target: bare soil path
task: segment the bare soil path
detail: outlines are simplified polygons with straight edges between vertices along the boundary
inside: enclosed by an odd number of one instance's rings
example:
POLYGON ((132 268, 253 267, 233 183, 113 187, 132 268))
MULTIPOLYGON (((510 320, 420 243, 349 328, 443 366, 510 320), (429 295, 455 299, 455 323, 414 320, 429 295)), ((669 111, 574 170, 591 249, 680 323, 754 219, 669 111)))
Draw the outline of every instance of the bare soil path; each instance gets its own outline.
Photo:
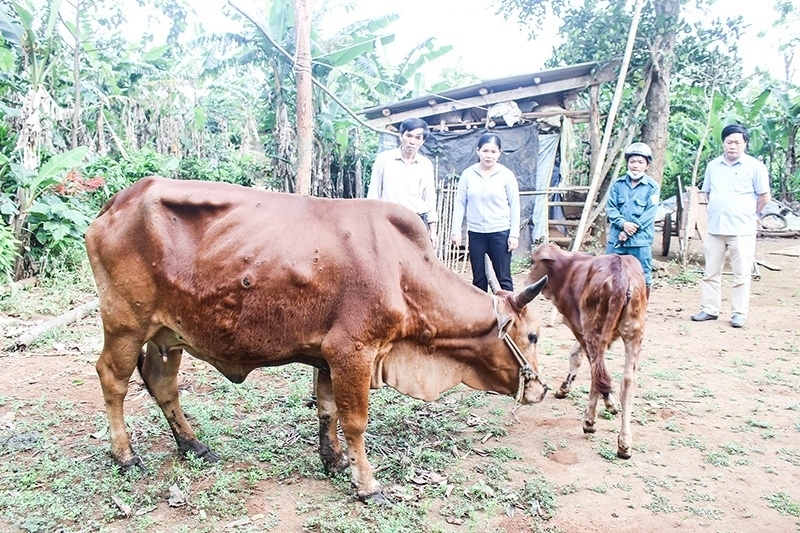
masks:
MULTIPOLYGON (((488 526, 491 531, 610 532, 655 532, 676 530, 743 533, 800 531, 800 308, 800 258, 769 253, 798 244, 794 239, 759 240, 757 255, 782 268, 779 272, 761 268, 761 279, 753 282, 751 312, 744 329, 732 329, 726 312, 715 322, 693 323, 688 317, 699 310, 699 290, 696 284, 675 284, 678 268, 664 261, 651 299, 634 412, 634 456, 627 462, 616 458, 617 418, 600 419, 594 436, 583 436, 580 421, 588 390, 588 363, 583 367, 570 397, 559 401, 549 395, 541 405, 520 407, 508 415, 508 433, 489 442, 513 449, 522 457, 515 463, 541 471, 557 490, 557 509, 541 521, 521 513, 510 517, 501 512, 490 518, 488 526)), ((76 326, 89 332, 80 342, 83 354, 64 344, 30 353, 0 356, 0 436, 14 426, 14 404, 41 399, 41 409, 58 409, 59 401, 67 398, 83 415, 66 419, 64 426, 48 429, 57 435, 79 437, 96 431, 96 420, 105 413, 94 365, 100 323, 94 315, 76 326)), ((294 477, 289 484, 271 479, 260 481, 255 491, 242 493, 249 520, 238 524, 248 530, 303 531, 311 509, 300 510, 298 503, 311 495, 334 494, 342 488, 326 479, 294 477), (260 521, 270 515, 271 527, 260 521)), ((543 328, 540 344, 540 371, 553 388, 566 376, 571 334, 564 325, 543 328)), ((193 530, 196 518, 163 502, 154 505, 149 531, 193 530)), ((614 345, 608 358, 618 388, 624 357, 621 345, 614 345)), ((137 409, 151 400, 135 385, 129 395, 129 409, 137 409)), ((466 526, 445 522, 437 514, 435 531, 469 531, 466 526)), ((130 529, 129 519, 116 518, 100 529, 124 531, 130 529)), ((510 483, 523 483, 528 475, 524 468, 512 469, 510 483)), ((535 306, 545 322, 552 309, 547 301, 536 301, 535 306)), ((184 377, 191 386, 193 366, 200 364, 186 356, 184 377)), ((730 299, 730 276, 723 288, 724 310, 730 299)), ((168 434, 164 436, 165 453, 171 453, 168 434)), ((10 328, 14 317, 5 317, 2 327, 10 328)), ((8 480, 0 479, 0 489, 8 490, 8 480)))

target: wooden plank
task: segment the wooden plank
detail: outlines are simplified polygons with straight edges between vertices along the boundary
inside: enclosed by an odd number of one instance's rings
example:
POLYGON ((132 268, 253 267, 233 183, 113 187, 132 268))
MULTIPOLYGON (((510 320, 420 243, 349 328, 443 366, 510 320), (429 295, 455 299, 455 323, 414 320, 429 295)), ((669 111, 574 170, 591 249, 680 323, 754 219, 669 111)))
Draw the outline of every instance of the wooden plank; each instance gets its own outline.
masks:
POLYGON ((778 255, 782 255, 794 257, 800 257, 800 245, 796 246, 790 247, 770 252, 770 254, 778 255))
POLYGON ((756 259, 756 263, 772 271, 781 271, 782 269, 780 266, 763 259, 756 259))

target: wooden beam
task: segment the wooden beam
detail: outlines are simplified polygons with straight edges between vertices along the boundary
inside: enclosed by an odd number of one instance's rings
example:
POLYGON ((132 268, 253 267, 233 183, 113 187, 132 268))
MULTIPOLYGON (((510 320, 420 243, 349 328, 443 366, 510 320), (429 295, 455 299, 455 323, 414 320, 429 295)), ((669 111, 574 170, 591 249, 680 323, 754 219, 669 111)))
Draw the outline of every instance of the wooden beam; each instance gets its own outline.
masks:
POLYGON ((582 89, 605 81, 605 74, 600 80, 596 74, 552 82, 528 87, 522 87, 512 90, 476 96, 464 99, 444 102, 432 105, 424 106, 411 110, 398 113, 392 113, 389 105, 383 111, 384 115, 388 110, 388 115, 366 121, 371 126, 377 128, 383 128, 388 125, 400 122, 408 118, 417 117, 426 117, 474 107, 487 107, 496 103, 558 93, 576 89, 582 89))

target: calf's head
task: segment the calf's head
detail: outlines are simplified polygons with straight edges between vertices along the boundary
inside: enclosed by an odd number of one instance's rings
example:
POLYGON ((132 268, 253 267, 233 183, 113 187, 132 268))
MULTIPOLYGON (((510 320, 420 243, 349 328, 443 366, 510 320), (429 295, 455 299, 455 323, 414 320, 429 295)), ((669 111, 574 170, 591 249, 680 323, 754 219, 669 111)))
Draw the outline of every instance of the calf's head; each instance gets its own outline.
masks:
MULTIPOLYGON (((526 278, 526 283, 530 284, 545 276, 553 276, 556 263, 566 254, 560 247, 552 243, 545 243, 535 248, 531 256, 531 266, 528 274, 526 278)), ((545 297, 550 298, 552 289, 550 286, 545 286, 541 292, 545 297)))

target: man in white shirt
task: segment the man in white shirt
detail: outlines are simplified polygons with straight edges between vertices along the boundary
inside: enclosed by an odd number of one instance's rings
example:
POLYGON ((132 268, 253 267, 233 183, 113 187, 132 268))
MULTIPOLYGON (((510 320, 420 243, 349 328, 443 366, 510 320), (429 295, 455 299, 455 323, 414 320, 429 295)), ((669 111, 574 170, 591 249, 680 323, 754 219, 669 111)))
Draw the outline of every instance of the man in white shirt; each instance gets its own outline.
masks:
POLYGON ((419 150, 429 135, 429 127, 423 119, 411 118, 403 121, 399 128, 401 147, 379 153, 374 161, 367 198, 387 200, 405 206, 419 215, 428 228, 432 244, 436 244, 436 227, 438 219, 436 207, 436 195, 433 166, 430 160, 421 154, 419 150))
POLYGON ((730 252, 732 270, 734 275, 731 299, 731 325, 735 328, 743 328, 749 307, 751 273, 755 254, 756 235, 758 215, 771 199, 769 177, 765 165, 745 152, 749 136, 747 129, 739 124, 730 124, 722 130, 724 153, 709 163, 701 191, 708 200, 708 216, 707 233, 704 239, 705 271, 701 284, 701 311, 690 318, 695 321, 717 320, 720 311, 721 301, 721 277, 726 251, 730 252))

